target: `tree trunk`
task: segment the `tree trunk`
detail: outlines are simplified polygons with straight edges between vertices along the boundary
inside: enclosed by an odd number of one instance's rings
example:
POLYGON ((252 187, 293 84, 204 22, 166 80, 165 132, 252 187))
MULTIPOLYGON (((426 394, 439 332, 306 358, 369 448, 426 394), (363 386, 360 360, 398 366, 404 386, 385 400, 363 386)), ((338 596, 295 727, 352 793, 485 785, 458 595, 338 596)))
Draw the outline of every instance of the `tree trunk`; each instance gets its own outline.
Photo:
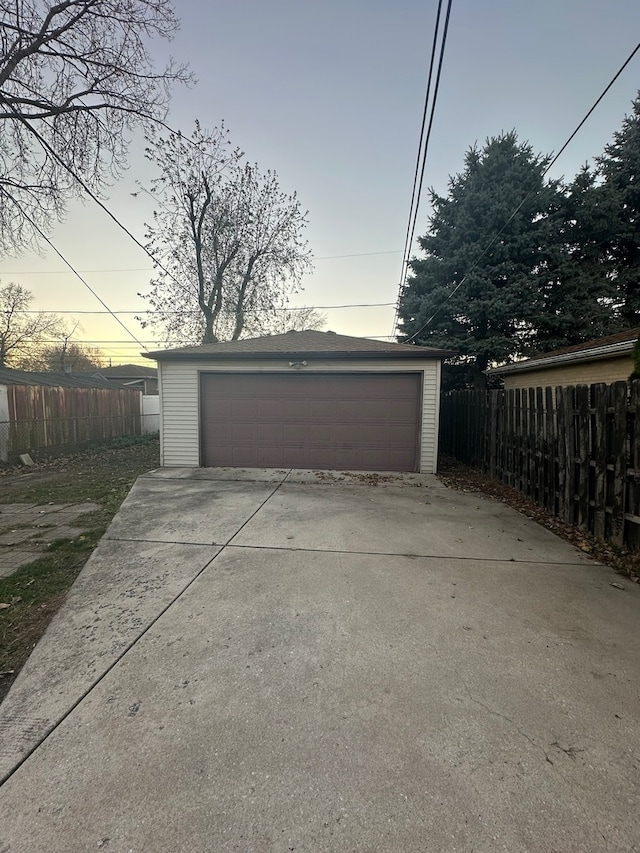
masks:
POLYGON ((202 344, 211 343, 217 343, 220 339, 215 335, 213 327, 214 319, 214 312, 209 309, 203 308, 203 313, 205 317, 205 327, 202 339, 202 344))

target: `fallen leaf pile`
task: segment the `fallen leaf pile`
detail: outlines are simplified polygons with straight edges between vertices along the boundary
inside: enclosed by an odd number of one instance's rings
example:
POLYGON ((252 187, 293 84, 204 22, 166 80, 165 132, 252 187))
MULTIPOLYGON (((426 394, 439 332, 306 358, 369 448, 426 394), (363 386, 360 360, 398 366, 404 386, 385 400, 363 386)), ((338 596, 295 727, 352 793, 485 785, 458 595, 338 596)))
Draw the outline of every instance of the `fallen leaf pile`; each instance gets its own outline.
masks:
POLYGON ((449 457, 440 458, 438 477, 447 487, 466 492, 478 492, 489 496, 506 504, 560 536, 583 551, 636 583, 640 582, 640 550, 633 550, 623 547, 617 547, 597 539, 589 533, 553 515, 544 508, 534 503, 516 489, 491 478, 476 469, 467 466, 449 457))

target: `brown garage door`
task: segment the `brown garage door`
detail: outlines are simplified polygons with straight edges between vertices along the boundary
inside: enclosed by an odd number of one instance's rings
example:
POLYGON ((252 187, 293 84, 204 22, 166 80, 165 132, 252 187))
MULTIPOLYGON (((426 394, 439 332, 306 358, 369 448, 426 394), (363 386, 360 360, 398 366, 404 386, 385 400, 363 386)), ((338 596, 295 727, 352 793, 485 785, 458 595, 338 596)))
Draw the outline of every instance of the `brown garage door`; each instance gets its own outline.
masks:
POLYGON ((418 457, 421 387, 420 374, 293 374, 236 374, 202 373, 201 378, 201 421, 202 465, 208 466, 287 467, 308 468, 413 471, 418 470, 418 457))

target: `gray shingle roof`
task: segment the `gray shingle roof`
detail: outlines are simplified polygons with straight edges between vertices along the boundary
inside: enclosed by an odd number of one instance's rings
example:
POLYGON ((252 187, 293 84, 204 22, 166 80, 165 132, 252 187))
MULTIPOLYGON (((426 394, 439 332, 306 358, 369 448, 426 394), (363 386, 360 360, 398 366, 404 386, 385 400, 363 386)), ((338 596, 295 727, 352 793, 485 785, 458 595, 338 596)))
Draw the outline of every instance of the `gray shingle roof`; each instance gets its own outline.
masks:
POLYGON ((443 358, 453 354, 450 350, 378 341, 366 338, 341 335, 331 332, 307 331, 291 331, 283 334, 169 349, 145 353, 145 357, 154 358, 158 360, 189 359, 264 358, 321 356, 334 359, 363 357, 372 358, 443 358))
POLYGON ((486 370, 486 374, 499 376, 506 373, 516 373, 562 363, 567 363, 592 360, 631 353, 640 333, 640 327, 634 327, 608 336, 569 346, 545 353, 539 353, 528 359, 486 370))
POLYGON ((157 378, 157 368, 150 366, 131 364, 125 364, 102 368, 95 371, 94 374, 100 374, 110 379, 125 379, 148 378, 157 378))
MULTIPOLYGON (((68 374, 61 374, 20 370, 9 368, 0 368, 0 385, 23 385, 36 386, 40 385, 52 387, 100 388, 104 389, 109 387, 104 379, 94 378, 86 376, 79 377, 68 374)), ((110 387, 129 390, 123 385, 112 383, 110 387)))

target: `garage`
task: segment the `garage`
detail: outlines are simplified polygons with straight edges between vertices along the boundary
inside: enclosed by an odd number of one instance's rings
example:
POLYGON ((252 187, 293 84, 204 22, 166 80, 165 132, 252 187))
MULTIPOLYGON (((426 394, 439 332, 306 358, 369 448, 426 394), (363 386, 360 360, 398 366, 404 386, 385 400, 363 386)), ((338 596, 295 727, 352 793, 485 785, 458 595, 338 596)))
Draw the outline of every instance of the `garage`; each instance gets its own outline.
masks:
POLYGON ((367 470, 417 471, 419 464, 418 456, 421 394, 421 376, 417 373, 395 374, 296 374, 243 374, 201 373, 202 453, 204 466, 282 467, 367 470))
POLYGON ((452 353, 441 350, 315 331, 294 331, 283 334, 170 349, 144 354, 158 362, 160 409, 161 463, 163 467, 258 467, 436 472, 437 462, 440 377, 442 359, 452 353))

